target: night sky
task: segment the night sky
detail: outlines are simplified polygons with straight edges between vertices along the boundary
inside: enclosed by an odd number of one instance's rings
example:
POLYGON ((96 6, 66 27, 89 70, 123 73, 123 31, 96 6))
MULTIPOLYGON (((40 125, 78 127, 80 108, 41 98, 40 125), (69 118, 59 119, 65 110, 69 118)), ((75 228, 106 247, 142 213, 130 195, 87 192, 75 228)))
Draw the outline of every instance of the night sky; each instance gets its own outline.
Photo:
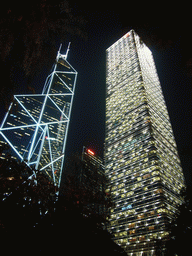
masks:
MULTIPOLYGON (((103 153, 103 146, 105 134, 105 50, 128 31, 140 27, 133 21, 130 26, 128 21, 123 18, 122 10, 118 9, 104 10, 88 11, 86 5, 83 14, 88 20, 88 41, 81 40, 72 42, 68 59, 78 72, 78 76, 69 132, 67 147, 67 154, 69 155, 73 152, 82 150, 83 145, 89 147, 102 157, 103 153)), ((191 150, 192 142, 192 137, 191 133, 192 129, 192 106, 191 102, 192 96, 191 78, 186 72, 183 62, 183 55, 186 55, 186 50, 183 46, 184 34, 178 34, 178 38, 171 35, 174 39, 170 46, 162 49, 153 45, 149 45, 153 54, 166 103, 170 117, 183 168, 185 175, 187 184, 192 184, 192 174, 191 170, 192 158, 191 150)), ((154 28, 152 24, 148 24, 151 30, 154 28)), ((155 29, 159 26, 161 31, 165 28, 157 25, 155 29)))
MULTIPOLYGON (((183 24, 178 23, 177 16, 174 11, 172 16, 168 13, 163 13, 163 22, 154 22, 155 13, 149 16, 136 11, 136 7, 130 6, 126 8, 116 4, 108 6, 104 8, 101 1, 88 3, 84 1, 79 2, 73 1, 73 12, 78 15, 82 15, 87 21, 86 29, 88 36, 87 40, 79 38, 72 38, 70 51, 67 59, 78 72, 76 88, 67 142, 66 155, 69 156, 74 152, 81 152, 83 145, 92 149, 98 155, 103 156, 103 148, 105 133, 105 50, 132 28, 144 35, 149 33, 157 35, 154 40, 162 42, 166 38, 169 44, 162 47, 147 40, 152 51, 157 69, 171 121, 182 164, 187 183, 192 185, 192 173, 191 169, 192 161, 192 155, 191 151, 192 145, 192 134, 191 136, 192 124, 191 120, 192 114, 192 106, 191 102, 192 91, 191 82, 192 78, 186 71, 184 61, 189 47, 187 43, 185 48, 186 33, 189 23, 184 24, 186 29, 183 29, 183 24)), ((42 88, 48 71, 46 69, 42 74, 35 78, 32 83, 38 88, 42 88)), ((68 44, 67 40, 63 44, 62 51, 65 52, 68 44)))

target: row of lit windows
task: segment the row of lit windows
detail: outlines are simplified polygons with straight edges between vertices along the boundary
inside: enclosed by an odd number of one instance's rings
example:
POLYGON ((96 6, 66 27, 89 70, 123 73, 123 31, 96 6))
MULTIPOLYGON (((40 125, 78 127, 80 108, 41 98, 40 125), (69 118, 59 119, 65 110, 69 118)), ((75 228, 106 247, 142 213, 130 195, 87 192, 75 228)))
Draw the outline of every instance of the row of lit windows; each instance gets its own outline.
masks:
POLYGON ((164 180, 168 181, 170 185, 173 185, 178 188, 181 189, 183 185, 182 180, 178 179, 179 178, 174 176, 174 175, 167 172, 163 172, 166 174, 164 175, 165 174, 160 175, 162 176, 164 180))
POLYGON ((127 62, 129 62, 132 60, 130 59, 135 59, 136 55, 136 51, 133 49, 129 50, 129 49, 127 46, 125 50, 125 48, 119 51, 110 51, 109 55, 108 53, 107 56, 107 60, 106 65, 107 63, 107 69, 111 70, 112 69, 116 68, 116 65, 127 62))
MULTIPOLYGON (((158 141, 157 147, 161 149, 161 146, 160 146, 162 143, 166 145, 168 147, 169 147, 174 153, 176 149, 175 149, 174 145, 171 145, 172 141, 174 141, 173 139, 169 138, 169 140, 167 140, 160 134, 162 133, 156 132, 155 130, 153 131, 155 136, 156 141, 158 141)), ((180 162, 178 158, 179 157, 174 154, 169 153, 170 155, 169 160, 165 160, 166 162, 170 162, 170 163, 174 161, 174 163, 175 167, 182 168, 179 166, 180 162)), ((166 154, 164 154, 163 158, 167 157, 167 158, 169 157, 164 155, 166 154)), ((168 154, 168 151, 165 153, 168 154)))
POLYGON ((110 102, 106 104, 107 108, 107 116, 112 114, 116 109, 118 110, 122 110, 123 107, 126 107, 127 112, 128 112, 135 108, 135 104, 139 102, 134 103, 137 99, 141 101, 138 103, 140 103, 141 105, 142 101, 146 101, 146 99, 142 92, 136 92, 135 94, 131 94, 131 92, 125 92, 121 94, 115 93, 117 94, 113 94, 113 99, 111 96, 110 101, 110 102))
MULTIPOLYGON (((176 151, 176 145, 174 139, 174 138, 167 137, 165 136, 161 136, 163 135, 159 132, 155 130, 157 129, 153 129, 153 134, 156 140, 157 141, 161 141, 162 144, 163 142, 163 144, 168 146, 169 147, 171 151, 175 153, 176 151)), ((176 161, 177 156, 176 158, 175 154, 173 154, 173 158, 176 162, 174 163, 178 166, 179 163, 180 165, 180 161, 178 158, 176 161)), ((159 145, 161 143, 158 143, 158 147, 159 145)))
POLYGON ((150 210, 149 212, 145 211, 143 213, 143 209, 139 206, 134 209, 132 209, 125 211, 119 211, 121 212, 114 214, 116 213, 111 214, 110 219, 109 219, 112 226, 119 225, 113 220, 118 220, 119 223, 121 219, 122 219, 127 226, 127 218, 129 218, 131 214, 132 215, 136 218, 133 219, 138 220, 143 220, 148 221, 149 216, 155 215, 153 216, 157 217, 155 216, 160 216, 161 213, 167 214, 171 216, 175 213, 176 208, 170 206, 170 210, 169 210, 165 208, 159 208, 159 210, 156 206, 154 211, 153 211, 155 204, 160 205, 160 201, 158 201, 155 203, 147 204, 146 207, 149 206, 151 206, 152 211, 150 210))
POLYGON ((106 140, 110 140, 114 137, 116 137, 116 139, 122 137, 127 137, 131 135, 136 135, 137 133, 137 136, 148 133, 149 131, 149 126, 147 125, 148 121, 144 121, 146 120, 145 118, 141 118, 141 119, 137 121, 138 120, 129 121, 129 123, 125 125, 125 126, 120 123, 116 121, 116 129, 113 129, 109 130, 107 135, 106 140))
POLYGON ((114 44, 116 45, 112 45, 108 50, 107 48, 107 59, 111 60, 111 61, 115 59, 115 57, 119 57, 119 55, 124 53, 125 54, 130 52, 134 52, 133 44, 133 40, 129 40, 129 44, 127 41, 126 43, 119 41, 114 44))
MULTIPOLYGON (((145 112, 146 114, 148 108, 147 107, 146 105, 142 104, 141 103, 139 107, 131 106, 129 106, 129 102, 126 106, 127 108, 127 113, 125 112, 126 115, 126 119, 130 119, 131 121, 131 118, 134 119, 140 116, 145 115, 145 112), (130 114, 128 115, 127 115, 128 113, 130 114), (132 112, 130 113, 128 112, 132 112)), ((112 124, 108 123, 110 122, 109 118, 106 122, 107 122, 107 127, 108 127, 112 124)), ((122 123, 125 125, 127 124, 127 122, 125 119, 122 123)), ((123 105, 127 103, 121 102, 122 106, 123 105)), ((108 111, 107 109, 107 116, 109 111, 109 113, 110 113, 109 109, 108 111)), ((118 120, 118 116, 117 119, 115 120, 118 120)))
MULTIPOLYGON (((159 175, 164 179, 169 182, 169 186, 171 189, 171 183, 174 191, 180 189, 183 185, 180 180, 173 179, 170 175, 169 179, 167 176, 168 174, 167 170, 166 173, 165 171, 166 175, 161 174, 160 173, 157 169, 160 167, 156 166, 152 166, 151 169, 156 169, 157 170, 153 172, 150 174, 151 173, 147 173, 149 169, 149 168, 140 172, 136 172, 135 175, 134 172, 132 170, 124 171, 118 175, 117 176, 113 175, 111 178, 111 182, 116 181, 116 182, 123 177, 127 177, 125 178, 128 179, 127 175, 131 175, 130 180, 132 183, 133 181, 134 176, 136 177, 137 175, 137 173, 140 177, 137 178, 137 181, 141 181, 142 179, 144 180, 150 178, 150 176, 157 175, 159 175), (144 176, 141 177, 141 174, 142 175, 144 176), (148 174, 145 174, 146 173, 148 174)), ((116 190, 118 191, 114 194, 119 194, 121 190, 117 190, 121 187, 124 187, 124 183, 121 183, 117 186, 112 186, 111 191, 116 190)), ((139 183, 131 187, 129 185, 129 190, 134 189, 141 186, 141 184, 143 188, 144 184, 139 183)), ((152 179, 151 183, 153 183, 155 181, 160 180, 160 178, 158 177, 153 179, 152 179)), ((126 195, 126 196, 130 196, 129 191, 126 195)), ((122 192, 126 192, 124 189, 122 192)), ((164 181, 165 180, 161 181, 164 182, 164 181)))
MULTIPOLYGON (((117 165, 115 161, 115 164, 112 158, 107 158, 106 161, 107 159, 106 163, 108 167, 109 164, 109 166, 110 167, 106 168, 106 173, 109 173, 110 176, 112 172, 115 173, 114 171, 116 168, 116 171, 124 172, 128 169, 130 169, 130 171, 131 171, 135 170, 139 168, 140 170, 144 169, 143 170, 149 167, 160 163, 159 162, 158 160, 150 160, 150 162, 149 163, 145 163, 141 164, 138 162, 131 164, 128 161, 127 166, 124 167, 124 169, 121 167, 117 168, 117 165), (113 166, 114 164, 114 168, 110 168, 113 166)), ((146 144, 146 148, 148 145, 149 144, 146 144)))
MULTIPOLYGON (((139 101, 140 105, 143 98, 144 100, 144 97, 140 94, 137 93, 137 94, 130 96, 130 95, 125 97, 124 99, 124 96, 122 101, 122 97, 117 96, 117 97, 114 98, 112 102, 110 102, 110 105, 107 105, 107 111, 106 109, 107 116, 118 116, 117 113, 123 110, 124 110, 124 113, 128 113, 129 111, 133 109, 138 102, 139 99, 140 103, 139 101), (115 115, 112 113, 116 113, 115 115)), ((120 95, 123 96, 125 95, 120 95)))
POLYGON ((139 70, 139 68, 134 66, 132 66, 130 71, 129 72, 128 74, 126 70, 124 72, 118 73, 118 75, 113 73, 112 75, 108 76, 110 73, 107 76, 106 81, 107 85, 107 89, 110 93, 110 89, 116 89, 122 87, 126 80, 129 85, 130 85, 134 82, 138 82, 137 78, 141 76, 142 74, 139 70))
MULTIPOLYGON (((106 120, 108 130, 111 129, 115 130, 121 128, 125 128, 127 127, 127 132, 129 129, 129 127, 126 126, 131 125, 137 126, 142 120, 145 121, 145 122, 141 122, 144 124, 147 123, 146 121, 149 119, 146 115, 147 115, 147 109, 141 113, 139 113, 139 110, 137 115, 133 110, 132 113, 129 114, 128 115, 126 110, 122 110, 121 114, 116 113, 109 116, 108 117, 107 122, 106 120), (121 127, 120 125, 121 123, 121 127)), ((139 102, 138 105, 134 104, 135 110, 138 110, 141 105, 141 102, 139 102)))
MULTIPOLYGON (((135 60, 133 66, 130 61, 124 62, 125 54, 118 54, 123 48, 117 50, 116 53, 109 53, 111 48, 108 50, 107 77, 107 90, 108 96, 106 105, 107 107, 107 119, 106 123, 107 127, 106 146, 106 173, 110 180, 108 189, 111 190, 112 195, 117 206, 113 209, 112 208, 110 221, 113 229, 119 229, 119 233, 115 233, 118 243, 123 244, 135 243, 138 241, 144 241, 145 235, 138 236, 136 227, 132 221, 126 231, 127 220, 133 217, 137 220, 145 220, 146 230, 154 232, 156 229, 160 230, 164 224, 152 224, 153 220, 147 220, 150 212, 156 213, 153 217, 163 214, 171 217, 176 211, 176 204, 181 202, 176 195, 182 186, 178 179, 172 177, 178 164, 177 157, 174 153, 175 148, 167 149, 170 148, 170 140, 174 141, 165 104, 151 53, 145 46, 139 48, 139 57, 142 73, 138 64, 138 57, 134 56, 135 60), (145 107, 145 113, 130 113, 135 107, 135 101, 138 105, 142 102, 148 105, 149 115, 145 107), (158 142, 154 142, 157 149, 153 148, 149 149, 149 141, 153 143, 151 138, 148 142, 146 137, 137 141, 135 140, 145 134, 144 129, 147 135, 153 134, 158 142), (171 162, 170 168, 168 169, 158 165, 167 162, 171 162), (129 141, 124 136, 133 131, 132 136, 129 141), (152 126, 152 132, 142 126, 143 123, 147 126, 152 126), (161 200, 165 203, 165 207, 160 207, 161 200), (158 156, 157 160, 152 160, 154 156, 158 156), (141 79, 140 84, 135 84, 139 79, 141 79), (136 236, 138 237, 132 238, 126 236, 136 236), (155 204, 151 200, 157 200, 155 204), (130 74, 126 77, 125 72, 130 74), (155 165, 150 167, 153 162, 155 165), (119 223, 125 223, 124 226, 119 223), (164 143, 165 147, 161 147, 164 143)), ((131 47, 123 49, 128 53, 131 47)), ((169 234, 161 231, 164 236, 169 234)), ((140 45, 137 37, 137 47, 140 45)), ((132 41, 133 48, 135 47, 132 41)))
POLYGON ((122 50, 116 51, 110 51, 110 54, 107 54, 107 69, 111 70, 112 69, 116 68, 117 65, 124 63, 128 63, 132 60, 135 60, 136 54, 136 53, 135 49, 129 49, 127 46, 126 48, 122 48, 122 50))
POLYGON ((68 65, 66 61, 63 60, 63 58, 59 58, 58 62, 57 63, 69 69, 71 69, 69 65, 68 65))
MULTIPOLYGON (((154 142, 153 140, 145 141, 145 144, 143 144, 142 140, 145 139, 147 139, 147 135, 145 134, 143 134, 143 135, 136 139, 132 139, 132 137, 126 138, 122 141, 114 145, 112 146, 114 147, 109 147, 109 149, 108 154, 106 152, 106 156, 108 155, 108 163, 111 158, 112 158, 111 154, 112 152, 113 156, 116 156, 116 161, 114 161, 107 165, 106 168, 107 173, 113 165, 116 165, 116 162, 119 158, 121 160, 122 155, 123 151, 126 153, 125 150, 129 150, 128 153, 135 153, 140 155, 144 152, 147 153, 145 152, 151 151, 151 148, 153 148, 154 142), (145 151, 143 151, 144 149, 145 151)), ((135 171, 139 171, 139 167, 137 167, 136 166, 135 171)))
MULTIPOLYGON (((113 161, 113 166, 115 162, 115 161, 124 162, 125 162, 124 165, 127 165, 137 160, 144 158, 142 159, 144 159, 147 157, 143 158, 144 157, 142 156, 147 153, 145 152, 146 153, 143 152, 142 147, 143 147, 142 142, 143 139, 148 137, 146 133, 137 138, 129 142, 131 143, 127 143, 118 150, 121 150, 121 148, 124 152, 115 151, 112 156, 111 154, 108 158, 108 162, 109 162, 111 158, 113 161), (130 153, 133 152, 136 150, 135 147, 139 148, 137 150, 136 156, 134 152, 134 156, 126 161, 124 160, 128 157, 130 157, 130 153), (128 156, 127 153, 126 154, 127 149, 129 154, 128 156), (127 155, 121 155, 124 153, 127 155), (143 136, 145 135, 145 137, 143 136), (131 149, 131 152, 130 151, 131 149)), ((113 167, 113 169, 118 169, 117 167, 113 167)), ((148 145, 147 143, 146 145, 148 145)))
POLYGON ((167 173, 165 174, 170 173, 170 175, 176 177, 177 179, 178 180, 182 182, 183 182, 183 175, 181 170, 181 166, 179 169, 178 167, 174 168, 175 167, 169 164, 171 163, 168 163, 164 161, 165 162, 161 162, 160 165, 162 169, 162 170, 166 170, 165 172, 167 173))
POLYGON ((172 161, 174 165, 176 164, 180 164, 179 160, 177 160, 178 158, 174 155, 176 154, 174 154, 170 151, 163 149, 165 150, 161 150, 160 146, 158 149, 158 156, 162 159, 167 159, 164 161, 169 162, 171 163, 172 161))
MULTIPOLYGON (((139 204, 143 204, 143 200, 147 198, 149 199, 149 198, 153 197, 153 198, 157 195, 159 195, 163 193, 163 195, 168 195, 167 193, 160 188, 154 187, 156 188, 152 187, 150 188, 152 189, 148 189, 146 185, 143 190, 145 190, 141 193, 135 193, 135 191, 131 191, 128 188, 127 190, 128 192, 126 193, 126 189, 124 193, 125 193, 126 195, 127 199, 126 198, 126 203, 131 203, 136 201, 138 205, 139 204)), ((122 198, 119 197, 118 205, 120 205, 125 204, 125 202, 122 198)), ((119 195, 122 191, 123 189, 116 192, 112 192, 112 195, 119 195)), ((115 208, 115 210, 116 211, 118 211, 118 208, 115 208)), ((174 199, 175 201, 175 196, 173 195, 172 195, 174 199)), ((111 209, 111 213, 112 211, 113 213, 114 209, 111 209)))
POLYGON ((112 107, 114 108, 120 101, 125 102, 125 99, 128 99, 132 97, 137 95, 139 91, 138 90, 140 87, 140 85, 136 85, 133 83, 134 84, 129 84, 129 86, 127 86, 127 82, 125 81, 122 85, 122 87, 120 88, 117 87, 115 93, 111 95, 111 96, 106 99, 107 102, 106 103, 107 106, 112 107), (122 99, 122 94, 125 97, 123 98, 122 99), (119 99, 117 103, 116 99, 119 99))
POLYGON ((141 78, 141 72, 139 71, 137 72, 132 73, 132 75, 126 73, 120 77, 115 76, 108 78, 107 76, 107 93, 109 94, 115 91, 119 88, 123 86, 126 82, 130 87, 133 83, 138 83, 143 80, 139 79, 141 78))
MULTIPOLYGON (((165 216, 167 220, 168 219, 171 219, 174 214, 175 211, 170 211, 165 208, 156 208, 154 211, 151 207, 152 211, 147 212, 143 213, 142 210, 140 213, 135 211, 131 218, 128 213, 121 214, 117 214, 114 216, 120 216, 109 220, 110 221, 110 225, 113 230, 114 228, 114 231, 118 232, 121 230, 129 230, 133 228, 136 228, 136 233, 140 233, 141 229, 149 226, 152 224, 156 224, 160 225, 160 222, 163 223, 165 222, 165 216)), ((146 232, 143 229, 143 233, 146 232)))
POLYGON ((125 87, 126 91, 128 91, 127 87, 128 88, 131 87, 131 82, 135 82, 139 84, 140 81, 142 81, 141 78, 141 76, 139 72, 136 72, 134 76, 130 76, 131 79, 129 81, 129 77, 124 77, 124 78, 120 80, 120 78, 115 79, 114 81, 110 83, 110 87, 109 88, 107 91, 107 95, 113 95, 113 94, 118 92, 118 95, 120 95, 118 91, 118 89, 121 90, 125 87))
MULTIPOLYGON (((138 200, 138 195, 136 195, 132 198, 137 202, 138 207, 139 205, 141 206, 143 205, 147 207, 148 204, 146 205, 145 201, 143 201, 146 197, 149 204, 150 199, 149 194, 150 194, 153 201, 155 200, 154 195, 158 193, 162 193, 162 189, 157 189, 149 193, 148 190, 146 195, 142 195, 141 191, 140 194, 141 195, 138 200), (136 200, 135 200, 134 198, 136 198, 136 200)), ((177 204, 181 204, 181 201, 173 194, 169 192, 165 192, 164 190, 163 194, 167 196, 168 199, 169 197, 172 201, 171 205, 167 205, 168 210, 171 210, 173 212, 177 211, 176 210, 173 206, 174 204, 175 206, 177 201, 177 204)), ((118 216, 113 214, 112 217, 122 216, 134 213, 136 211, 132 211, 128 210, 130 211, 124 211, 123 214, 121 210, 118 216)), ((164 210, 158 210, 158 213, 163 212, 170 213, 171 215, 170 211, 164 210)), ((130 193, 126 195, 128 199, 129 198, 131 197, 129 196, 133 196, 133 193, 129 192, 130 193)), ((116 207, 119 205, 120 205, 120 200, 118 204, 116 207)), ((113 209, 110 211, 113 212, 113 209)), ((129 201, 130 203, 133 201, 129 201)), ((151 206, 153 207, 153 203, 151 206)), ((144 211, 142 210, 140 209, 140 211, 144 211)), ((122 203, 124 202, 122 201, 121 201, 122 203)), ((117 209, 119 208, 114 208, 117 209)), ((128 202, 127 200, 126 202, 128 202)))
POLYGON ((119 178, 126 177, 130 175, 131 180, 133 180, 136 176, 140 176, 141 177, 137 177, 137 181, 142 181, 140 180, 145 179, 155 175, 159 175, 160 174, 159 171, 157 171, 160 167, 156 166, 152 166, 152 167, 146 169, 139 172, 138 171, 134 172, 134 170, 121 171, 117 176, 115 175, 114 174, 111 178, 111 182, 115 180, 118 180, 119 178), (153 171, 151 174, 147 172, 152 172, 150 171, 155 170, 157 170, 155 171, 153 171))
POLYGON ((169 209, 167 205, 166 208, 159 208, 160 204, 160 201, 156 201, 156 203, 147 204, 146 208, 143 211, 143 207, 142 205, 133 209, 127 211, 121 212, 115 214, 111 214, 110 221, 110 226, 118 230, 119 225, 121 225, 121 229, 127 230, 133 228, 133 222, 131 221, 137 222, 137 226, 135 226, 136 228, 148 225, 153 222, 157 218, 159 219, 158 222, 162 219, 159 218, 163 217, 172 218, 172 215, 174 215, 176 211, 176 208, 172 207, 169 204, 169 209))
MULTIPOLYGON (((134 190, 139 187, 143 187, 145 184, 145 179, 144 177, 144 181, 137 182, 133 185, 129 186, 131 185, 128 186, 129 190, 134 190)), ((125 187, 125 186, 124 182, 122 182, 118 185, 116 185, 111 187, 111 191, 119 189, 123 187, 125 187)), ((150 180, 150 184, 154 183, 155 182, 160 180, 160 177, 158 176, 156 177, 155 177, 151 179, 150 180)), ((154 175, 157 173, 153 174, 154 175)))
POLYGON ((150 107, 152 106, 149 104, 149 110, 153 126, 155 127, 155 129, 162 133, 166 134, 166 135, 171 137, 169 138, 173 138, 173 134, 170 123, 168 120, 169 119, 162 116, 164 115, 161 115, 157 109, 157 111, 150 107), (161 117, 162 118, 158 117, 159 115, 159 113, 161 117), (154 113, 154 112, 156 112, 155 116, 154 113), (158 112, 158 115, 157 114, 158 112))
POLYGON ((109 58, 107 54, 107 61, 106 63, 107 71, 114 71, 114 72, 122 69, 122 67, 125 68, 128 66, 133 65, 136 61, 137 60, 136 57, 136 53, 134 51, 130 52, 126 52, 126 50, 124 56, 121 54, 114 59, 115 58, 109 58))
MULTIPOLYGON (((118 238, 132 235, 137 233, 136 230, 131 230, 129 231, 125 231, 117 233, 115 233, 115 238, 118 238)), ((153 226, 148 226, 146 229, 149 231, 154 230, 156 229, 155 225, 151 225, 153 226)), ((139 237, 139 241, 145 241, 145 237, 149 237, 146 235, 147 236, 143 235, 140 235, 139 237)), ((170 233, 166 232, 165 231, 165 235, 167 235, 170 233)), ((129 242, 130 240, 133 241, 132 238, 129 238, 129 242)))
MULTIPOLYGON (((168 113, 166 118, 159 112, 159 108, 158 110, 156 109, 154 110, 155 107, 153 106, 151 107, 150 103, 149 105, 149 110, 150 116, 151 116, 154 123, 158 122, 158 124, 162 130, 163 129, 165 128, 170 131, 171 129, 171 125, 168 117, 168 113)), ((164 104, 164 108, 162 110, 164 113, 165 115, 166 108, 164 104)))
MULTIPOLYGON (((146 201, 148 202, 147 206, 149 206, 150 202, 153 203, 158 200, 160 200, 157 198, 160 198, 160 195, 166 196, 167 200, 166 207, 167 209, 173 211, 171 212, 175 212, 176 210, 175 206, 177 207, 182 202, 176 196, 171 193, 167 192, 163 192, 162 189, 155 189, 155 191, 153 187, 148 193, 148 190, 143 193, 140 193, 134 196, 135 197, 130 197, 126 195, 128 199, 128 201, 126 198, 126 204, 128 204, 134 209, 138 208, 137 209, 137 212, 141 211, 142 213, 143 209, 145 211, 147 210, 140 208, 142 207, 146 208, 146 201)), ((121 206, 125 205, 125 201, 124 201, 121 199, 119 200, 117 204, 115 210, 115 212, 120 212, 118 216, 124 215, 122 213, 122 211, 123 207, 121 206)), ((113 208, 111 211, 112 213, 114 210, 113 208)), ((131 212, 125 212, 125 214, 129 213, 131 212)), ((121 197, 122 198, 124 198, 122 194, 121 197)), ((159 214, 162 211, 158 211, 159 214)), ((167 212, 167 213, 169 212, 165 211, 163 212, 167 212)))
MULTIPOLYGON (((166 231, 159 231, 161 232, 149 233, 148 235, 144 235, 134 236, 134 238, 130 237, 131 238, 127 238, 115 240, 119 245, 127 243, 126 244, 134 243, 135 244, 140 242, 149 241, 152 239, 161 238, 161 239, 168 236, 170 234, 166 231)), ((149 229, 149 231, 154 230, 154 229, 151 225, 151 229, 149 229)), ((129 251, 130 253, 130 250, 129 251)))
POLYGON ((148 122, 144 120, 148 119, 144 117, 139 120, 131 119, 126 120, 126 124, 123 124, 117 121, 116 122, 116 127, 113 127, 115 128, 109 130, 107 136, 106 135, 106 140, 113 139, 111 138, 116 137, 117 139, 117 136, 123 137, 124 135, 128 136, 128 134, 135 134, 136 131, 140 133, 141 134, 146 134, 148 130, 146 127, 149 127, 146 125, 147 123, 148 122))
POLYGON ((107 84, 108 84, 112 83, 114 80, 118 80, 116 79, 119 75, 123 76, 121 78, 121 81, 130 76, 131 72, 134 73, 140 70, 137 62, 131 62, 133 63, 128 62, 125 60, 126 61, 122 64, 116 64, 115 63, 114 68, 107 69, 107 80, 106 78, 107 84), (127 74, 126 70, 129 69, 129 74, 127 74))

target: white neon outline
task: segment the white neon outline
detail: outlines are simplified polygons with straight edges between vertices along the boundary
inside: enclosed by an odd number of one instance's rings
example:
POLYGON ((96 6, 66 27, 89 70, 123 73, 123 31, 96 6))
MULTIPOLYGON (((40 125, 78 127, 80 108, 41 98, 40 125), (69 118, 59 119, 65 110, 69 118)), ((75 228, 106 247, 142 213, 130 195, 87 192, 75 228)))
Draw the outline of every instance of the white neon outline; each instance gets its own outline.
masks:
POLYGON ((21 160, 23 160, 23 158, 13 145, 4 134, 0 131, 0 133, 8 143, 19 157, 20 157, 21 160))
POLYGON ((12 127, 0 128, 0 131, 7 130, 11 130, 25 128, 31 127, 35 126, 33 127, 40 126, 44 126, 48 124, 49 125, 59 123, 64 123, 68 121, 66 120, 62 120, 64 121, 55 121, 46 123, 36 124, 27 125, 17 126, 12 127))
POLYGON ((56 73, 61 73, 68 74, 72 74, 76 75, 77 74, 76 70, 75 72, 69 71, 56 71, 56 73))
POLYGON ((48 95, 48 97, 59 111, 62 113, 60 114, 63 114, 68 121, 68 118, 65 113, 61 110, 51 97, 48 95))
MULTIPOLYGON (((10 111, 14 102, 11 103, 7 112, 2 122, 0 129, 0 133, 5 140, 11 147, 18 157, 23 161, 27 158, 27 162, 26 162, 28 166, 34 166, 37 170, 41 160, 41 156, 43 160, 43 165, 40 170, 43 171, 43 170, 52 178, 54 183, 60 186, 61 179, 64 160, 66 143, 69 126, 71 112, 75 89, 76 84, 77 74, 76 70, 71 66, 67 59, 69 47, 66 54, 60 54, 59 50, 57 57, 58 62, 61 57, 69 67, 69 71, 65 71, 57 70, 57 63, 54 66, 51 73, 47 77, 45 81, 43 89, 41 94, 28 94, 14 95, 14 99, 25 112, 26 116, 30 117, 34 124, 18 125, 12 124, 16 126, 11 127, 6 124, 7 118, 11 115, 10 111), (33 134, 30 138, 28 146, 25 149, 23 157, 17 149, 10 140, 9 141, 9 137, 14 131, 21 130, 28 128, 30 129, 30 126, 34 128, 33 134), (21 101, 22 97, 27 97, 32 99, 35 97, 42 97, 42 105, 40 110, 38 120, 30 113, 30 103, 26 106, 21 101), (64 120, 50 121, 47 120, 47 116, 49 111, 46 107, 48 103, 48 98, 55 109, 57 109, 64 120), (53 80, 54 76, 56 76, 66 89, 69 92, 61 93, 52 93, 51 88, 52 88, 53 80), (63 107, 63 111, 57 104, 57 100, 51 97, 54 96, 58 96, 67 103, 63 107), (70 86, 59 76, 63 74, 66 75, 70 75, 71 80, 69 80, 70 86), (49 137, 50 132, 57 133, 56 137, 53 141, 50 136, 49 137), (55 150, 57 144, 61 147, 61 151, 57 153, 55 150), (67 115, 63 112, 65 107, 69 107, 69 112, 67 115), (57 167, 57 174, 55 174, 54 165, 59 160, 57 167), (63 135, 61 132, 61 125, 65 123, 66 125, 64 126, 63 135), (46 171, 47 167, 51 168, 52 177, 50 176, 50 172, 46 171), (45 144, 45 135, 49 136, 48 137, 48 142, 49 143, 45 144), (45 112, 47 121, 43 121, 43 116, 45 112), (10 130, 10 133, 6 135, 3 133, 10 130), (41 154, 44 149, 47 155, 41 154), (62 99, 62 96, 69 96, 66 98, 62 99), (53 124, 57 124, 57 126, 52 126, 53 124), (58 153, 61 154, 58 158, 58 153), (72 74, 75 77, 71 77, 72 74), (23 158, 25 154, 26 158, 23 158), (48 154, 50 156, 47 158, 48 154), (57 157, 55 160, 54 157, 57 157)), ((21 120, 21 123, 26 122, 24 113, 21 120)), ((53 118, 52 113, 50 118, 53 118)), ((31 135, 31 130, 29 132, 31 135)))
MULTIPOLYGON (((50 157, 49 155, 51 161, 51 163, 50 161, 52 168, 52 175, 54 183, 55 183, 55 179, 54 170, 53 164, 52 151, 51 144, 50 140, 48 140, 49 150, 50 155, 49 153, 50 157)), ((48 125, 47 127, 47 131, 48 137, 50 137, 48 125)))
POLYGON ((17 97, 16 95, 15 97, 14 97, 21 106, 27 113, 32 119, 35 123, 36 125, 37 123, 37 121, 35 119, 25 107, 20 101, 17 97))
POLYGON ((65 156, 63 155, 61 155, 61 156, 51 162, 45 166, 40 169, 40 171, 44 170, 46 168, 51 165, 53 165, 51 164, 57 161, 63 157, 65 156))
MULTIPOLYGON (((33 99, 33 96, 38 97, 44 97, 48 94, 27 94, 25 95, 14 95, 14 97, 32 97, 33 99)), ((48 95, 51 96, 49 95, 58 96, 64 96, 71 95, 74 93, 72 92, 70 93, 61 93, 53 94, 49 93, 48 95)))
POLYGON ((39 151, 38 157, 37 160, 35 167, 37 170, 38 168, 38 167, 40 159, 42 152, 45 139, 45 137, 47 126, 46 127, 45 125, 44 130, 42 133, 43 136, 39 151))
POLYGON ((8 116, 9 112, 10 111, 13 104, 13 103, 12 101, 7 112, 6 113, 4 118, 1 124, 1 126, 0 128, 1 130, 8 116))
POLYGON ((39 143, 44 133, 44 129, 41 133, 41 135, 40 135, 38 140, 32 152, 32 154, 34 154, 39 143))
POLYGON ((67 88, 72 94, 72 91, 67 85, 57 74, 57 72, 55 72, 56 76, 60 79, 58 80, 62 80, 60 81, 64 84, 65 88, 66 86, 67 88))

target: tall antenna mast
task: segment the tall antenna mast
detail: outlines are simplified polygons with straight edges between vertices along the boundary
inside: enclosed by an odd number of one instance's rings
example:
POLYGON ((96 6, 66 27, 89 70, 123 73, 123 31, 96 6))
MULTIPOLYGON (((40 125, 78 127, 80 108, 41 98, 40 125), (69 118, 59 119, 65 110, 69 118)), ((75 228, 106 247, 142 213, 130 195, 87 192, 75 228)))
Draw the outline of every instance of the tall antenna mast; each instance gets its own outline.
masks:
POLYGON ((61 54, 60 51, 62 47, 62 44, 60 44, 60 45, 57 56, 57 60, 60 58, 58 57, 65 59, 66 61, 70 47, 71 42, 69 42, 68 47, 66 53, 67 54, 61 54))
POLYGON ((70 47, 71 42, 69 42, 67 50, 65 55, 65 59, 67 59, 68 54, 70 47))

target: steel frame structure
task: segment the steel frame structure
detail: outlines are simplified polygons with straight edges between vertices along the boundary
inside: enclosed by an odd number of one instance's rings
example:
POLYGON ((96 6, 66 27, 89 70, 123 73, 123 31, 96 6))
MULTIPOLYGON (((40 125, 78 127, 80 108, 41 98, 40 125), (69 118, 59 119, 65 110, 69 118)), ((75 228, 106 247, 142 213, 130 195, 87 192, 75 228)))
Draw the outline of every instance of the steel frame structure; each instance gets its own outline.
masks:
POLYGON ((43 90, 41 94, 32 94, 14 95, 14 99, 5 115, 0 128, 0 133, 4 140, 10 145, 12 150, 20 160, 26 162, 26 164, 34 169, 45 172, 54 183, 55 185, 60 186, 66 144, 71 112, 77 76, 77 72, 70 64, 67 59, 70 43, 69 44, 66 54, 60 54, 61 45, 57 54, 56 61, 51 72, 46 79, 43 90))

